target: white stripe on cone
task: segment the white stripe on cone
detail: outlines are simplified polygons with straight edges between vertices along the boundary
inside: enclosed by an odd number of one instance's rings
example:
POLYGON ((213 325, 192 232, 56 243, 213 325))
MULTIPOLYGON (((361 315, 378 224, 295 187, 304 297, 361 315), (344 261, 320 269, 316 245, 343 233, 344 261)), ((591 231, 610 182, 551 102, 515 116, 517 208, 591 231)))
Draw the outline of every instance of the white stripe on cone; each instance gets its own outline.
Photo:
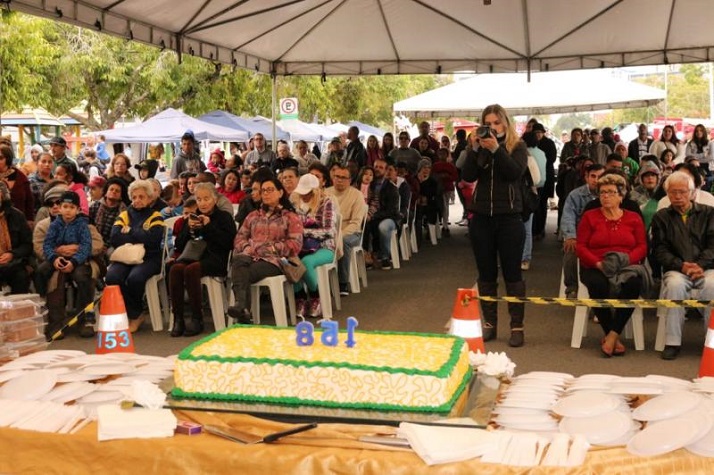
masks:
POLYGON ((100 315, 97 332, 109 332, 127 330, 128 328, 128 317, 126 313, 121 313, 123 314, 100 315))
POLYGON ((705 347, 710 349, 714 349, 714 330, 710 328, 707 331, 705 341, 705 347))
POLYGON ((464 320, 451 318, 451 327, 450 334, 467 339, 476 338, 482 338, 482 329, 480 320, 464 320))

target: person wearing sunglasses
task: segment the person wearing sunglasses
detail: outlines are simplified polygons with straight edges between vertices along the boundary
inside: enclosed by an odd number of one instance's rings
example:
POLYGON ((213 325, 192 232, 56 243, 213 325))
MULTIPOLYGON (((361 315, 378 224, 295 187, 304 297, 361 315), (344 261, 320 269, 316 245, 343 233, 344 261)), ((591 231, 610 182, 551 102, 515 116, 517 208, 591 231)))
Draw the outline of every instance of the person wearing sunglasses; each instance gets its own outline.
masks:
POLYGON ((390 152, 389 156, 384 159, 389 163, 395 164, 399 162, 402 162, 406 164, 409 171, 413 176, 416 176, 419 163, 422 157, 418 150, 410 147, 410 136, 408 132, 403 131, 398 134, 398 146, 390 152))

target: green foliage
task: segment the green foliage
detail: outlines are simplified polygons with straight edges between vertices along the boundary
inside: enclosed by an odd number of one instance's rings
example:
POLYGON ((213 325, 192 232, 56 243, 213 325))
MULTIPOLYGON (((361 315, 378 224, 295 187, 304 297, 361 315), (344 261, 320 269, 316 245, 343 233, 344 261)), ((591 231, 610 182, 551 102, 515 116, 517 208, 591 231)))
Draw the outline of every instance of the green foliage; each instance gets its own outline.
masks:
POLYGON ((578 127, 583 128, 589 126, 591 122, 591 116, 586 113, 572 113, 563 115, 558 119, 552 128, 552 131, 555 136, 559 136, 563 131, 570 133, 572 129, 578 127))

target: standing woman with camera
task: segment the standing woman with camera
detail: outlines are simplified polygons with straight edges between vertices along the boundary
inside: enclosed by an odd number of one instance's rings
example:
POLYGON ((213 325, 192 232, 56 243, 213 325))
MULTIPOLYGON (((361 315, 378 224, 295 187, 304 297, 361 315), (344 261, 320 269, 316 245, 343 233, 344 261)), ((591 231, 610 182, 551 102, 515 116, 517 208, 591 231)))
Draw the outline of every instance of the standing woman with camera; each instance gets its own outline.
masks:
MULTIPOLYGON (((481 126, 477 131, 478 146, 468 153, 462 171, 462 178, 469 182, 477 182, 472 202, 473 217, 469 224, 469 232, 478 272, 478 288, 481 296, 497 296, 499 259, 508 296, 525 296, 525 284, 521 275, 521 259, 525 237, 522 215, 522 198, 521 193, 523 176, 527 166, 527 148, 520 139, 506 111, 498 104, 486 106, 482 114, 481 126)), ((524 304, 508 303, 511 334, 508 344, 514 348, 524 345, 524 304)), ((497 302, 481 302, 484 322, 483 339, 487 341, 497 338, 497 302)))

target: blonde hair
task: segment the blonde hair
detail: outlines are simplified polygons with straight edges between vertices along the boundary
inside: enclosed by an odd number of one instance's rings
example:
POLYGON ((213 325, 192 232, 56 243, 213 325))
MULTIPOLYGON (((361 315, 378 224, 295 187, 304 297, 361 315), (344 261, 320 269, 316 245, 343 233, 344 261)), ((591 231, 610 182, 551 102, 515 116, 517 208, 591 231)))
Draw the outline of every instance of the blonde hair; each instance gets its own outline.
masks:
POLYGON ((514 124, 510 119, 505 109, 500 104, 488 105, 482 112, 481 121, 483 124, 487 115, 494 114, 506 125, 506 131, 504 143, 506 150, 510 153, 515 149, 521 140, 515 128, 514 124))
MULTIPOLYGON (((312 197, 308 204, 309 210, 307 214, 310 216, 315 216, 321 205, 326 196, 323 188, 319 187, 312 190, 312 197)), ((301 200, 301 196, 294 192, 295 202, 293 204, 298 208, 301 200)))

